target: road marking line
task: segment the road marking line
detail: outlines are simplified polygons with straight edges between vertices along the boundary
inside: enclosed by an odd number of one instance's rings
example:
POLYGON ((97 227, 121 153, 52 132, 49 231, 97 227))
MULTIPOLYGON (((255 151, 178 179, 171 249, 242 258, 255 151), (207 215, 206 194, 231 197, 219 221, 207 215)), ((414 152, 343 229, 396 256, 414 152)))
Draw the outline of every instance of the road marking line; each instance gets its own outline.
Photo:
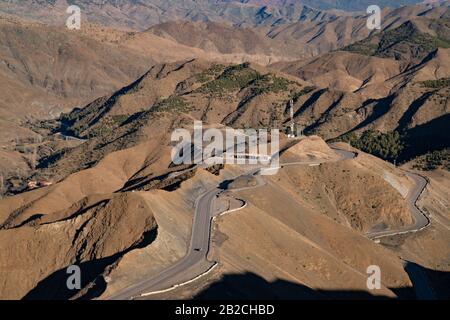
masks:
POLYGON ((168 292, 180 287, 186 285, 195 281, 210 273, 213 269, 218 266, 218 263, 216 262, 215 261, 214 265, 209 268, 204 272, 192 279, 181 283, 180 284, 176 284, 169 288, 161 290, 154 291, 146 293, 141 294, 138 296, 143 297, 144 297, 157 294, 162 293, 168 292))

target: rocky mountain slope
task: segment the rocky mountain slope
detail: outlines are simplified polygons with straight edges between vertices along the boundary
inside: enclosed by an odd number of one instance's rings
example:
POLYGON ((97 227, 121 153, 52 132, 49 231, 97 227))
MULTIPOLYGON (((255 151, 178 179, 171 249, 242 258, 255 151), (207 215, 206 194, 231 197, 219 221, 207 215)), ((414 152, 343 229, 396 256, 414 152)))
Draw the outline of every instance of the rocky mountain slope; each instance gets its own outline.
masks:
MULTIPOLYGON (((336 0, 239 0, 240 2, 245 3, 249 3, 261 5, 274 6, 284 6, 296 4, 300 3, 311 7, 325 10, 334 9, 356 11, 365 11, 367 7, 373 4, 370 0, 342 1, 336 0)), ((383 0, 376 3, 382 8, 387 7, 396 7, 408 5, 411 5, 422 2, 417 0, 402 0, 398 1, 392 0, 383 0)), ((224 0, 231 2, 236 0, 224 0)))
MULTIPOLYGON (((316 10, 300 5, 276 8, 263 4, 228 2, 214 6, 207 0, 198 2, 192 12, 193 1, 163 1, 136 1, 134 8, 127 0, 101 5, 80 1, 90 20, 112 25, 147 30, 142 32, 119 31, 90 24, 78 32, 7 17, 0 20, 0 75, 5 97, 0 104, 0 130, 7 130, 0 153, 0 171, 12 173, 6 179, 1 175, 0 193, 9 195, 0 199, 0 297, 8 299, 29 298, 105 298, 144 278, 152 277, 182 257, 187 249, 197 197, 209 189, 246 171, 244 167, 229 165, 217 168, 192 168, 171 163, 171 134, 177 127, 191 130, 194 119, 219 128, 280 128, 283 132, 290 124, 289 101, 293 99, 295 125, 309 135, 281 155, 283 162, 319 158, 334 159, 338 156, 322 140, 344 140, 360 150, 339 144, 357 153, 356 159, 316 166, 284 167, 277 175, 265 178, 266 186, 236 193, 248 205, 240 212, 219 218, 214 228, 211 257, 219 262, 219 267, 208 277, 163 297, 212 297, 215 285, 235 297, 250 297, 227 280, 237 274, 251 274, 243 280, 263 298, 372 296, 366 291, 367 265, 382 265, 384 278, 380 296, 414 298, 413 285, 415 281, 403 259, 422 265, 436 293, 441 294, 444 281, 436 273, 449 274, 448 229, 447 171, 429 173, 430 183, 417 204, 428 212, 432 225, 419 233, 389 237, 378 244, 366 238, 368 232, 403 227, 414 222, 404 197, 414 183, 397 166, 381 160, 406 161, 427 152, 450 147, 448 134, 450 81, 448 6, 417 6, 386 10, 382 31, 371 33, 365 28, 365 15, 316 10), (80 292, 67 291, 65 286, 66 268, 76 263, 85 275, 80 292), (165 22, 182 16, 189 21, 165 22), (163 23, 146 29, 154 20, 163 23), (39 188, 30 187, 29 182, 39 182, 39 188)), ((9 8, 2 1, 0 9, 35 18, 50 17, 49 10, 62 10, 47 23, 61 23, 67 1, 9 1, 9 8)))
MULTIPOLYGON (((448 283, 448 244, 449 239, 448 220, 448 201, 442 197, 447 187, 448 173, 436 172, 430 174, 431 185, 420 199, 420 207, 431 213, 432 225, 418 234, 401 237, 390 237, 381 240, 382 245, 377 245, 334 223, 338 218, 327 205, 337 200, 334 188, 341 185, 321 185, 313 183, 324 177, 338 177, 343 173, 351 184, 359 182, 352 179, 356 166, 360 169, 357 174, 363 180, 367 177, 363 172, 368 169, 373 179, 388 171, 406 187, 408 183, 395 173, 396 169, 380 160, 361 153, 358 158, 333 169, 333 164, 317 168, 285 168, 265 186, 258 189, 239 192, 236 196, 249 202, 247 207, 238 212, 223 216, 217 222, 214 240, 215 256, 220 262, 219 267, 203 279, 163 294, 147 297, 147 299, 188 298, 207 299, 247 299, 253 297, 261 299, 369 299, 396 297, 413 299, 416 295, 409 285, 430 284, 435 298, 446 299, 448 292, 445 287, 448 283), (385 273, 382 289, 375 293, 366 291, 365 267, 370 264, 378 264, 385 273), (423 278, 418 280, 411 271, 415 264, 423 278), (403 267, 398 257, 412 262, 403 267), (349 247, 347 243, 355 243, 359 245, 349 247), (283 192, 276 188, 283 185, 283 192), (303 186, 302 192, 297 191, 303 186)), ((357 191, 358 199, 365 196, 357 191)), ((368 201, 376 199, 370 195, 368 201)), ((365 184, 361 190, 372 184, 365 184)), ((402 203, 395 199, 392 203, 402 203)), ((387 193, 390 188, 383 188, 387 193)))
MULTIPOLYGON (((355 15, 348 15, 340 13, 328 16, 311 16, 305 15, 297 21, 253 27, 242 26, 238 28, 222 23, 213 22, 171 21, 153 26, 146 30, 145 34, 150 33, 187 46, 201 49, 208 52, 216 52, 224 54, 240 53, 252 56, 267 56, 271 58, 272 62, 305 59, 345 47, 360 40, 366 39, 370 35, 376 37, 377 32, 372 32, 366 28, 367 15, 363 14, 355 15)), ((429 19, 442 19, 448 15, 448 8, 444 5, 433 7, 422 6, 406 7, 395 9, 387 9, 383 11, 382 27, 383 31, 395 29, 411 19, 418 17, 425 17, 429 19)), ((436 24, 427 29, 437 28, 436 24)), ((252 62, 256 60, 249 58, 252 62)))
MULTIPOLYGON (((41 162, 40 174, 54 177, 55 185, 9 197, 0 201, 2 246, 9 249, 2 250, 3 260, 16 264, 10 253, 31 265, 39 265, 39 272, 27 273, 27 280, 17 284, 21 270, 10 267, 1 268, 9 277, 2 276, 2 298, 89 298, 110 295, 144 277, 152 276, 184 255, 196 197, 222 180, 237 175, 240 169, 227 166, 216 175, 200 169, 189 175, 171 181, 170 173, 182 169, 171 165, 169 136, 175 127, 191 127, 193 119, 202 119, 210 123, 223 123, 236 127, 245 127, 249 125, 271 126, 284 117, 286 104, 292 95, 299 99, 320 89, 309 88, 305 82, 255 65, 245 64, 228 66, 195 60, 155 66, 141 79, 113 95, 94 102, 63 117, 67 129, 90 140, 41 162), (79 263, 89 275, 80 292, 67 292, 61 284, 66 266, 79 263), (57 263, 46 262, 28 254, 30 249, 34 252, 45 250, 57 263), (58 245, 48 239, 48 228, 65 230, 63 238, 54 238, 58 245), (110 233, 101 232, 102 227, 110 225, 110 233), (23 239, 11 245, 8 239, 23 239), (263 114, 254 110, 267 110, 263 114), (138 227, 126 231, 137 223, 138 227), (124 102, 135 101, 135 105, 124 102)), ((251 272, 268 281, 283 279, 318 291, 309 297, 338 297, 344 291, 359 290, 360 297, 365 291, 365 267, 376 262, 383 267, 385 278, 382 295, 390 297, 415 297, 410 289, 412 281, 395 253, 364 238, 364 232, 381 228, 401 226, 412 222, 400 192, 390 184, 395 179, 397 188, 408 189, 412 184, 401 171, 376 158, 362 154, 354 160, 336 164, 331 163, 315 168, 285 168, 279 175, 269 178, 268 185, 259 191, 238 194, 250 203, 245 216, 223 217, 214 237, 214 255, 220 257, 220 268, 212 275, 219 277, 238 272, 251 272), (242 243, 244 234, 258 236, 245 241, 251 245, 240 251, 243 255, 232 254, 242 243), (360 242, 361 249, 348 251, 348 242, 360 242)), ((319 138, 310 138, 282 157, 292 159, 299 155, 328 152, 319 138)), ((442 260, 437 267, 434 253, 420 261, 431 269, 448 270, 448 261, 442 260)), ((289 298, 288 291, 273 289, 266 294, 289 298)), ((445 242, 441 231, 436 230, 433 237, 445 242)), ((424 245, 432 248, 434 241, 427 238, 424 245)), ((191 295, 200 290, 188 288, 191 295)), ((294 291, 296 297, 302 296, 301 292, 294 291)), ((417 249, 414 253, 424 257, 417 249)))
MULTIPOLYGON (((154 25, 169 21, 183 20, 194 21, 212 21, 240 25, 254 26, 261 25, 270 25, 275 23, 292 22, 302 19, 321 19, 334 16, 331 14, 298 4, 292 6, 274 7, 268 7, 256 4, 242 3, 237 1, 193 0, 182 1, 174 0, 162 0, 140 1, 121 0, 112 2, 94 2, 86 0, 82 0, 77 2, 86 18, 91 22, 99 23, 105 25, 129 29, 142 30, 154 25)), ((66 10, 70 2, 65 0, 51 1, 37 1, 33 0, 19 1, 0 1, 0 10, 6 13, 14 14, 52 24, 63 24, 67 18, 66 10)))
POLYGON ((99 95, 107 94, 116 90, 137 77, 149 67, 154 60, 112 43, 106 43, 63 29, 30 22, 3 15, 0 19, 0 89, 2 93, 0 104, 0 140, 2 164, 0 168, 0 176, 3 182, 10 178, 23 176, 32 168, 31 159, 34 147, 33 142, 42 141, 42 137, 27 125, 28 121, 45 118, 49 119, 58 117, 61 112, 70 110, 75 106, 85 104, 99 95))
MULTIPOLYGON (((144 180, 146 176, 167 180, 170 164, 170 148, 160 148, 164 137, 155 135, 162 128, 154 128, 155 123, 147 123, 148 138, 135 146, 112 152, 96 165, 72 174, 52 186, 0 200, 2 261, 10 262, 1 271, 2 284, 0 293, 3 298, 105 298, 145 278, 153 276, 183 256, 191 227, 195 198, 221 181, 238 175, 244 169, 239 166, 226 166, 217 176, 202 169, 197 170, 193 176, 185 178, 173 188, 154 185, 148 189, 136 189, 136 181, 152 186, 152 180, 144 180), (83 273, 88 275, 80 292, 69 292, 64 285, 65 268, 74 263, 80 265, 83 273), (37 253, 44 250, 51 259, 40 259, 40 254, 30 255, 30 250, 37 253), (16 267, 17 261, 25 262, 26 272, 16 267), (132 187, 126 191, 122 187, 127 185, 132 187)), ((414 255, 419 255, 421 264, 435 270, 448 270, 449 261, 428 249, 445 240, 445 232, 439 229, 413 238, 418 244, 413 248, 408 244, 383 247, 365 238, 363 234, 372 229, 405 225, 412 221, 400 192, 389 183, 396 181, 397 188, 409 189, 411 183, 402 171, 372 156, 361 154, 355 159, 340 163, 328 163, 318 167, 285 167, 278 175, 267 178, 267 185, 258 189, 240 192, 234 196, 245 200, 248 206, 242 211, 219 218, 214 232, 212 258, 219 260, 219 268, 206 278, 166 294, 173 298, 187 297, 201 293, 223 277, 248 272, 268 281, 284 280, 293 283, 288 290, 282 286, 261 289, 255 294, 259 297, 300 298, 372 297, 366 290, 365 268, 371 264, 381 265, 383 272, 383 288, 378 294, 387 297, 414 298, 411 280, 395 250, 408 254, 416 262, 414 255), (357 249, 347 245, 358 241, 357 249)), ((283 155, 282 161, 292 161, 307 154, 317 157, 334 153, 319 137, 309 137, 283 155)), ((219 290, 219 294, 229 292, 233 298, 254 296, 249 290, 219 290)), ((167 114, 172 119, 180 116, 167 114)), ((252 280, 248 288, 256 285, 252 280)))
POLYGON ((31 225, 9 230, 2 231, 0 236, 4 245, 0 258, 7 265, 2 265, 0 276, 2 280, 1 290, 3 298, 28 299, 67 299, 72 297, 73 293, 66 286, 66 267, 75 264, 81 267, 83 292, 79 292, 80 296, 88 297, 96 294, 90 290, 98 290, 104 285, 98 277, 129 251, 152 244, 157 235, 157 225, 149 207, 137 196, 129 194, 127 195, 106 195, 86 198, 68 209, 53 215, 47 214, 41 218, 33 217, 31 225), (36 257, 45 253, 45 259, 40 259, 40 267, 36 268, 37 261, 36 257), (24 279, 20 283, 8 279, 24 279), (11 260, 12 252, 16 252, 15 258, 11 260), (29 252, 35 252, 36 256, 30 256, 29 252), (15 264, 20 261, 20 268, 15 264), (118 232, 122 237, 117 237, 118 232))
MULTIPOLYGON (((418 64, 414 64, 403 71, 398 61, 382 58, 373 58, 346 52, 329 54, 318 58, 322 67, 316 68, 313 61, 311 66, 318 78, 309 78, 305 76, 305 80, 313 81, 316 85, 250 64, 230 65, 215 64, 199 60, 192 60, 171 64, 155 65, 140 79, 110 96, 98 99, 84 108, 63 116, 64 130, 83 138, 94 138, 94 145, 101 142, 101 147, 89 147, 90 141, 82 147, 94 150, 81 162, 74 162, 82 167, 98 160, 100 155, 130 143, 119 142, 129 133, 139 136, 143 124, 161 119, 170 119, 175 113, 182 112, 196 119, 240 128, 287 127, 289 119, 288 104, 290 99, 294 99, 294 117, 297 124, 307 133, 316 133, 327 139, 343 138, 351 141, 370 129, 385 132, 398 132, 405 141, 415 141, 415 147, 399 150, 400 146, 392 145, 395 150, 385 158, 407 159, 430 150, 442 148, 448 144, 447 138, 442 129, 446 124, 448 112, 448 89, 443 77, 448 77, 445 61, 448 54, 448 49, 438 48, 418 64), (335 72, 343 74, 341 88, 335 86, 325 79, 333 79, 335 72), (375 68, 385 61, 386 69, 375 68), (328 67, 323 63, 324 59, 331 59, 328 67), (425 143, 431 137, 434 144, 425 143), (322 72, 323 84, 318 81, 322 72), (368 63, 357 63, 359 58, 368 63), (385 95, 379 89, 384 87, 385 95)), ((74 151, 42 160, 41 165, 45 172, 58 163, 75 163, 69 159, 63 160, 74 151)), ((303 75, 308 75, 306 69, 302 69, 303 75)))
MULTIPOLYGON (((144 30, 151 26, 170 21, 184 20, 188 21, 217 22, 249 27, 282 25, 299 22, 318 22, 331 21, 338 17, 364 14, 368 6, 373 4, 366 0, 356 1, 313 1, 309 0, 293 1, 276 1, 192 0, 181 1, 177 0, 159 0, 133 1, 129 0, 101 1, 80 0, 75 3, 80 7, 84 18, 90 22, 123 29, 144 30), (352 10, 361 11, 356 13, 352 10)), ((28 19, 32 19, 49 24, 64 25, 69 14, 65 13, 71 2, 66 0, 48 1, 24 0, 1 0, 0 5, 0 11, 9 14, 15 14, 28 19)), ((384 0, 377 3, 383 8, 388 7, 396 8, 405 5, 412 5, 421 1, 409 0, 396 1, 384 0)), ((431 2, 429 6, 440 5, 431 2)))
MULTIPOLYGON (((5 133, 0 139, 4 148, 2 155, 5 163, 14 163, 16 167, 25 169, 13 173, 12 166, 2 166, 1 174, 4 180, 20 176, 29 171, 33 153, 18 153, 16 144, 27 148, 30 141, 43 138, 30 130, 27 120, 38 118, 55 118, 62 111, 81 106, 95 98, 114 91, 140 76, 155 62, 164 63, 186 59, 197 58, 224 63, 250 61, 265 65, 279 61, 289 61, 312 56, 335 49, 367 36, 367 30, 361 27, 364 23, 364 16, 354 16, 325 12, 319 15, 312 9, 304 8, 295 14, 301 15, 301 20, 291 25, 288 21, 268 27, 251 28, 231 26, 228 18, 214 22, 168 22, 151 28, 144 32, 125 32, 84 22, 81 30, 72 32, 57 26, 51 27, 38 23, 33 23, 7 15, 1 18, 3 66, 0 71, 3 87, 4 97, 0 105, 0 125, 5 133), (347 35, 350 31, 355 37, 347 35)), ((392 28, 411 15, 438 16, 443 7, 431 9, 416 7, 412 9, 398 9, 387 14, 386 23, 392 28)), ((20 4, 8 2, 9 11, 16 13, 14 6, 20 4)), ((50 4, 61 7, 65 3, 58 1, 50 4)), ((43 6, 44 2, 33 2, 33 6, 43 6)), ((43 15, 48 16, 48 8, 44 8, 43 15)), ((29 13, 40 12, 34 7, 29 13)), ((20 3, 26 7, 26 2, 20 3)))
POLYGON ((155 65, 141 78, 110 96, 100 98, 83 108, 62 116, 62 128, 66 132, 89 140, 77 148, 63 151, 41 160, 40 166, 44 175, 55 173, 59 176, 64 172, 73 172, 97 162, 106 154, 119 149, 127 148, 145 140, 157 129, 161 145, 168 146, 170 134, 176 126, 184 126, 193 118, 212 123, 220 123, 240 128, 254 126, 263 127, 280 125, 286 116, 286 103, 292 97, 301 95, 308 91, 307 85, 301 80, 280 75, 256 65, 245 64, 235 65, 224 65, 198 60, 190 60, 177 63, 155 65))
POLYGON ((48 116, 51 108, 58 104, 63 104, 67 107, 90 100, 101 92, 106 93, 118 88, 125 82, 135 78, 152 62, 151 57, 145 58, 127 49, 93 40, 75 33, 18 20, 3 17, 0 21, 0 34, 2 63, 1 67, 2 85, 6 87, 1 89, 9 95, 2 99, 1 117, 5 117, 9 112, 13 118, 18 116, 21 110, 24 114, 29 113, 29 104, 34 103, 34 113, 48 116), (16 93, 30 90, 33 95, 26 101, 16 93), (46 103, 45 99, 53 98, 53 103, 46 103))
MULTIPOLYGON (((383 147, 398 149, 385 158, 407 160, 428 151, 448 147, 448 137, 442 134, 442 130, 448 123, 448 80, 450 71, 447 66, 449 52, 448 19, 443 17, 439 20, 420 17, 406 22, 394 29, 385 31, 348 47, 343 51, 336 51, 312 59, 290 63, 277 63, 272 66, 323 88, 298 101, 296 116, 300 125, 304 127, 306 132, 319 134, 329 139, 342 138, 347 141, 351 141, 367 150, 375 148, 367 145, 383 137, 366 135, 357 143, 358 137, 369 129, 400 136, 399 140, 383 147)), ((376 155, 381 156, 380 150, 376 155)))
MULTIPOLYGON (((315 58, 275 64, 271 66, 300 78, 306 82, 246 64, 230 67, 222 63, 213 63, 197 59, 191 59, 176 63, 155 65, 136 81, 116 92, 99 99, 63 118, 64 122, 63 130, 82 138, 102 137, 118 128, 128 130, 136 123, 132 120, 147 116, 151 113, 173 109, 187 112, 190 116, 214 123, 236 126, 268 127, 286 127, 288 119, 287 108, 289 99, 294 98, 295 121, 307 133, 319 134, 326 139, 344 139, 360 146, 382 137, 375 134, 362 137, 362 133, 375 130, 390 134, 396 131, 402 138, 392 142, 393 151, 383 158, 405 160, 433 150, 445 148, 449 143, 440 130, 446 124, 448 87, 445 80, 448 76, 448 38, 446 12, 440 7, 429 11, 428 15, 409 20, 350 46, 341 51, 334 51, 315 58), (360 48, 368 47, 370 42, 374 52, 366 52, 360 48), (413 140, 416 144, 412 150, 409 146, 413 140), (440 21, 429 18, 440 15, 440 21), (410 52, 396 56, 397 52, 410 52), (434 144, 425 142, 431 138, 434 144)), ((273 43, 251 29, 244 30, 220 24, 212 24, 179 22, 160 25, 143 33, 119 34, 113 39, 106 40, 101 34, 92 39, 87 29, 85 41, 105 41, 107 46, 116 46, 121 50, 134 50, 139 57, 145 57, 144 51, 136 49, 141 40, 155 41, 169 47, 184 48, 168 60, 189 54, 211 58, 200 53, 215 52, 215 60, 226 60, 236 52, 274 54, 273 43), (193 28, 189 34, 203 34, 208 37, 209 44, 195 36, 187 38, 177 30, 193 28), (236 47, 222 47, 219 35, 228 33, 236 47)), ((42 160, 45 167, 59 158, 67 151, 61 150, 42 160)), ((81 167, 99 159, 88 156, 81 167)), ((38 88, 44 82, 37 75, 34 82, 38 88)), ((29 68, 30 72, 22 74, 33 79, 33 68, 29 68)), ((18 65, 20 60, 10 60, 18 65)))

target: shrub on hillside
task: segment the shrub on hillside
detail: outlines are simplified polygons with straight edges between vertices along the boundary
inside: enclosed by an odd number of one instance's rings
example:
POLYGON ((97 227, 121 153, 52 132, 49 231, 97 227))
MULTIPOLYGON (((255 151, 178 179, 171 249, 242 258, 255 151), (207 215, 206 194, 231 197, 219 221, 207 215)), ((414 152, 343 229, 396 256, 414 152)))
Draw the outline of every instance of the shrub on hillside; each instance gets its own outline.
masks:
POLYGON ((393 161, 397 159, 405 147, 399 132, 395 131, 384 133, 374 130, 367 130, 360 136, 353 132, 342 136, 339 140, 349 143, 354 147, 368 153, 389 161, 393 161))
POLYGON ((434 151, 426 154, 415 159, 415 163, 413 167, 416 169, 421 170, 427 171, 434 170, 439 168, 443 168, 446 170, 450 171, 450 149, 444 149, 442 150, 434 151))

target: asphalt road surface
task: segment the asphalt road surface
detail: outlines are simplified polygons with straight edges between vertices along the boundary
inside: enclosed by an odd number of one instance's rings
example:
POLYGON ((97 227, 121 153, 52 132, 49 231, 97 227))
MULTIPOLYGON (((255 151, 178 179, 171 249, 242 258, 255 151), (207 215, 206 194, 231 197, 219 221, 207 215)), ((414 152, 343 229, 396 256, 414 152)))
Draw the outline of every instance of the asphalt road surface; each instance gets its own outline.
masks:
POLYGON ((173 278, 206 259, 207 254, 209 250, 210 240, 210 234, 212 207, 214 199, 221 190, 216 188, 203 194, 197 199, 190 244, 187 254, 183 258, 167 269, 155 277, 150 279, 145 280, 124 290, 118 294, 109 298, 112 300, 126 300, 140 295, 140 294, 154 290, 165 289, 167 284, 173 278))
MULTIPOLYGON (((186 255, 172 266, 155 276, 125 289, 113 296, 109 297, 110 300, 124 300, 136 298, 145 293, 166 289, 174 285, 173 279, 179 277, 193 268, 200 265, 206 270, 216 263, 207 261, 207 256, 210 246, 211 229, 212 219, 214 215, 213 204, 215 198, 222 190, 218 188, 214 188, 201 195, 196 202, 190 245, 186 255)), ((389 230, 366 235, 371 239, 394 235, 401 233, 416 231, 428 225, 429 221, 415 205, 417 200, 427 183, 425 179, 415 174, 407 173, 416 182, 416 186, 408 193, 407 200, 415 220, 415 224, 401 230, 389 230)), ((355 153, 332 147, 341 157, 340 161, 352 159, 356 156, 355 153)), ((280 167, 296 165, 304 165, 319 164, 323 162, 306 161, 308 162, 297 162, 280 164, 280 167)), ((256 176, 258 183, 256 186, 244 188, 246 189, 259 187, 265 183, 261 176, 256 176)), ((257 175, 259 170, 254 170, 244 175, 257 175)), ((191 277, 193 278, 199 274, 196 274, 191 277)))
POLYGON ((415 182, 415 186, 407 193, 406 199, 409 209, 411 212, 414 220, 414 224, 405 227, 400 229, 394 230, 388 230, 377 232, 370 233, 365 236, 371 239, 375 239, 402 234, 419 231, 423 229, 429 225, 430 221, 428 217, 416 206, 416 202, 427 185, 427 180, 424 178, 416 174, 407 172, 407 176, 415 182))

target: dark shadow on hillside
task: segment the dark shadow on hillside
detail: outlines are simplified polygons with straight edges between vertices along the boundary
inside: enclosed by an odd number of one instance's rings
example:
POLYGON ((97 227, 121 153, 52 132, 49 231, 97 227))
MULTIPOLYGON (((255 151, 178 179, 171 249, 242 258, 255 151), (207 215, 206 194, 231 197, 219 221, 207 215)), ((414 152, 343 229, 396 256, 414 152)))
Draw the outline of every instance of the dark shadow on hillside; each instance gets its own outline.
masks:
POLYGON ((245 300, 249 299, 264 300, 308 300, 345 299, 387 299, 387 297, 376 297, 365 291, 333 291, 315 290, 303 285, 279 279, 273 282, 269 282, 256 274, 248 272, 244 274, 232 274, 226 275, 219 281, 214 283, 196 296, 195 299, 204 300, 245 300))
POLYGON ((225 180, 220 183, 218 187, 219 187, 219 189, 223 190, 227 190, 232 182, 235 180, 232 179, 230 180, 225 180))
POLYGON ((66 284, 67 280, 70 275, 66 271, 68 266, 53 273, 46 278, 39 282, 37 286, 27 293, 23 298, 25 300, 68 300, 75 297, 81 296, 81 299, 92 299, 100 296, 106 289, 106 283, 102 275, 108 267, 113 265, 119 261, 125 254, 135 249, 146 247, 156 239, 157 233, 157 229, 153 229, 144 233, 141 239, 138 243, 123 251, 107 257, 84 262, 75 262, 73 263, 81 268, 81 290, 69 290, 66 284))
POLYGON ((333 110, 341 103, 344 97, 344 94, 341 94, 339 98, 330 105, 322 114, 319 119, 304 129, 304 132, 308 134, 312 133, 318 127, 322 124, 326 122, 328 117, 333 110))
MULTIPOLYGON (((100 98, 81 109, 78 108, 74 110, 68 115, 73 118, 67 119, 61 118, 61 125, 60 132, 65 133, 63 134, 74 136, 80 138, 90 138, 88 137, 82 137, 70 127, 78 121, 86 120, 86 127, 91 127, 98 122, 109 112, 116 102, 118 98, 126 94, 135 92, 139 90, 139 86, 143 79, 147 76, 148 72, 146 72, 140 77, 136 80, 130 84, 120 89, 107 98, 103 102, 100 98), (98 113, 96 114, 90 113, 95 110, 93 109, 97 109, 98 113)), ((138 114, 132 116, 136 117, 140 116, 139 112, 138 114)))
MULTIPOLYGON (((31 225, 36 222, 40 220, 39 219, 45 216, 44 214, 34 214, 27 219, 15 226, 11 227, 11 229, 16 229, 21 227, 25 225, 31 225)), ((2 228, 9 229, 3 225, 0 228, 0 229, 2 228)))
MULTIPOLYGON (((375 289, 371 295, 370 291, 334 290, 319 290, 310 288, 304 285, 279 279, 270 283, 256 274, 248 272, 244 274, 230 274, 226 275, 219 281, 212 284, 194 297, 197 300, 268 300, 330 300, 334 299, 341 300, 391 300, 391 297, 383 296, 378 295, 375 289)), ((389 288, 397 295, 398 299, 411 299, 422 298, 421 296, 417 297, 414 289, 422 290, 420 287, 422 280, 414 275, 414 286, 418 281, 417 288, 405 287, 407 288, 389 288)), ((426 273, 432 272, 436 278, 448 279, 450 272, 438 272, 426 269, 417 265, 408 264, 407 269, 415 268, 417 273, 417 268, 426 273)), ((442 294, 434 298, 446 298, 442 294)), ((420 295, 424 294, 421 291, 420 295)))
POLYGON ((412 262, 406 262, 405 270, 408 274, 412 283, 416 298, 421 300, 450 299, 450 272, 429 269, 412 262))
MULTIPOLYGON (((395 96, 393 95, 392 95, 385 98, 377 100, 370 100, 370 103, 377 101, 376 105, 374 106, 371 114, 364 120, 356 126, 351 130, 348 132, 352 132, 361 129, 375 121, 383 116, 388 113, 388 112, 391 108, 392 101, 393 101, 395 96)), ((365 107, 366 105, 362 106, 365 107)))
POLYGON ((147 177, 141 177, 127 181, 121 189, 115 192, 127 192, 135 190, 142 190, 159 189, 171 192, 176 190, 180 187, 182 183, 190 179, 195 175, 196 171, 195 166, 187 167, 187 169, 193 169, 185 172, 177 176, 170 178, 171 174, 176 172, 170 172, 154 177, 151 176, 147 177))
POLYGON ((450 125, 450 113, 423 124, 415 127, 407 131, 405 141, 407 146, 405 151, 402 154, 400 160, 405 161, 426 153, 432 150, 439 150, 450 147, 450 136, 448 132, 450 125))
POLYGON ((320 90, 312 94, 303 104, 294 114, 294 118, 298 117, 300 115, 304 112, 315 103, 319 100, 322 95, 328 90, 326 89, 320 89, 320 90))
POLYGON ((398 122, 398 126, 395 131, 401 131, 407 128, 407 127, 412 121, 414 116, 417 112, 433 94, 434 92, 430 91, 432 92, 427 92, 413 102, 404 113, 398 122))
POLYGON ((125 121, 120 124, 120 126, 124 126, 129 124, 138 119, 145 113, 144 111, 140 111, 140 112, 135 113, 128 117, 125 121))

